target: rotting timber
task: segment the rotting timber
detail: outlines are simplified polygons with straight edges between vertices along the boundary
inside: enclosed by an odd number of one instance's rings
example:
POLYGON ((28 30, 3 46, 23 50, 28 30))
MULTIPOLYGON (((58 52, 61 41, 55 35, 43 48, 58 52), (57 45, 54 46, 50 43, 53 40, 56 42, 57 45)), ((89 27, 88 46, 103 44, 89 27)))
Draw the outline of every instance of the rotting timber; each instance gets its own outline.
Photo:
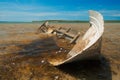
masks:
MULTIPOLYGON (((45 28, 40 28, 41 31, 43 31, 43 33, 52 34, 54 34, 59 38, 69 39, 69 41, 70 39, 69 44, 75 43, 75 44, 71 50, 67 53, 66 57, 62 60, 56 60, 58 59, 53 60, 49 60, 49 64, 50 63, 55 66, 61 65, 62 64, 69 63, 75 61, 86 59, 95 59, 99 57, 101 48, 101 41, 102 35, 104 31, 104 22, 103 17, 99 12, 90 10, 89 12, 90 16, 89 15, 90 19, 90 27, 82 37, 80 36, 80 32, 79 32, 76 34, 72 34, 71 32, 71 28, 66 29, 66 30, 61 27, 57 29, 55 29, 51 27, 43 26, 43 25, 40 27, 47 27, 45 28)), ((43 23, 46 24, 46 23, 47 22, 43 23)))

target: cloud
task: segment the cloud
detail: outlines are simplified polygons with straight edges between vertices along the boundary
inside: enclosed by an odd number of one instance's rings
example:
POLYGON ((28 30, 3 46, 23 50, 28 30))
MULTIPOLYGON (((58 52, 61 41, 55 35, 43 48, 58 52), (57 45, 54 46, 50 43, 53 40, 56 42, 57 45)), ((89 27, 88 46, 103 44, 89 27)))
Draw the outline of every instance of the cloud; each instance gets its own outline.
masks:
POLYGON ((56 12, 36 12, 38 13, 33 12, 29 12, 15 11, 3 11, 1 12, 0 13, 1 15, 0 16, 7 16, 5 17, 12 16, 17 16, 15 17, 19 16, 17 17, 28 16, 36 16, 34 17, 41 16, 52 16, 53 15, 54 16, 60 14, 56 12))
POLYGON ((120 10, 101 10, 98 12, 100 12, 105 16, 111 16, 116 17, 120 17, 120 10))
POLYGON ((33 6, 35 5, 31 5, 25 4, 27 5, 19 4, 19 2, 20 1, 16 0, 16 3, 9 2, 11 3, 5 2, 0 2, 0 20, 19 20, 17 21, 22 20, 24 21, 25 20, 29 21, 37 19, 37 20, 46 19, 71 19, 69 18, 74 19, 79 19, 80 16, 80 18, 82 17, 86 17, 87 13, 87 11, 81 11, 83 10, 79 11, 75 10, 77 11, 68 11, 68 10, 66 11, 62 8, 64 7, 58 6, 47 6, 39 5, 39 6, 37 5, 33 6))
MULTIPOLYGON (((89 14, 88 16, 88 11, 84 9, 78 9, 74 10, 68 9, 70 10, 66 9, 68 10, 64 9, 63 5, 62 7, 60 6, 51 6, 37 5, 33 5, 25 4, 27 5, 21 4, 20 5, 18 0, 16 0, 16 3, 9 2, 11 3, 5 2, 0 2, 0 20, 7 20, 12 21, 10 20, 15 21, 13 20, 22 21, 27 21, 25 20, 29 21, 36 20, 51 19, 64 19, 79 20, 81 19, 88 20, 89 14)), ((111 18, 120 17, 120 11, 118 10, 97 10, 105 16, 103 17, 107 17, 111 18)))
POLYGON ((120 13, 118 14, 114 14, 111 16, 120 17, 120 13))
POLYGON ((29 12, 25 11, 4 11, 0 12, 1 15, 0 16, 7 16, 5 17, 10 16, 37 16, 35 17, 40 16, 62 16, 60 15, 67 16, 85 16, 87 13, 87 11, 61 11, 57 12, 59 11, 55 12, 31 12, 27 11, 29 12))
POLYGON ((41 19, 48 19, 46 18, 51 19, 68 19, 72 18, 73 19, 78 18, 79 20, 79 16, 81 19, 81 17, 85 17, 87 13, 88 12, 84 12, 83 10, 83 13, 79 11, 61 11, 57 12, 59 11, 55 12, 32 12, 18 11, 2 11, 1 13, 0 11, 1 16, 0 14, 0 19, 5 19, 3 20, 7 19, 8 20, 7 18, 10 18, 12 20, 13 19, 20 20, 24 19, 22 20, 27 20, 32 21, 34 19, 40 20, 41 19))
POLYGON ((13 2, 15 3, 9 2, 10 3, 6 2, 0 2, 0 10, 4 10, 2 11, 7 10, 20 10, 18 11, 25 10, 23 11, 32 10, 42 10, 40 11, 48 10, 52 10, 54 8, 50 6, 45 6, 39 5, 39 6, 31 4, 22 4, 18 2, 18 0, 15 2, 17 3, 13 2))
MULTIPOLYGON (((0 20, 11 20, 15 21, 13 20, 22 21, 27 21, 38 20, 42 20, 47 19, 45 20, 50 19, 66 19, 70 20, 68 19, 75 20, 81 20, 79 19, 83 20, 86 19, 84 20, 88 20, 89 17, 88 12, 89 11, 80 10, 82 11, 54 11, 48 12, 50 11, 46 12, 48 11, 43 12, 41 11, 36 12, 30 11, 1 11, 0 14, 0 20)), ((108 17, 113 19, 116 17, 120 17, 120 11, 114 10, 104 10, 104 11, 102 10, 98 12, 101 12, 104 16, 106 20, 106 16, 107 18, 108 19, 107 15, 108 16, 110 16, 108 17)))

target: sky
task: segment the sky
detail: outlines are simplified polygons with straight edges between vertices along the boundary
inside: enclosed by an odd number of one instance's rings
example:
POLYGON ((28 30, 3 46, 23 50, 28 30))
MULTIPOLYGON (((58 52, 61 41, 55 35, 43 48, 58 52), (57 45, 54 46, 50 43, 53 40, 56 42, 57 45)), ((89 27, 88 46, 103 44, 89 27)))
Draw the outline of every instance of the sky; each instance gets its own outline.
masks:
POLYGON ((120 20, 120 0, 0 0, 0 21, 32 21, 49 20, 89 20, 89 17, 88 10, 95 10, 99 12, 103 15, 105 20, 120 20))

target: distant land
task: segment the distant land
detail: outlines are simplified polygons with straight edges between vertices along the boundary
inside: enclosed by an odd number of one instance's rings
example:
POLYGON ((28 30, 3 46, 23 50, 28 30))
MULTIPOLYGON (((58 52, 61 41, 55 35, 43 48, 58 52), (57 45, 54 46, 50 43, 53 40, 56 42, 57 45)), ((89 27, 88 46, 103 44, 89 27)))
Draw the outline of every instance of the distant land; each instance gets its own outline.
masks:
MULTIPOLYGON (((42 21, 31 21, 34 22, 45 22, 46 21, 56 23, 86 23, 90 21, 86 21, 74 20, 44 20, 42 21)), ((120 21, 120 20, 105 20, 105 23, 119 23, 120 21)))
POLYGON ((85 21, 75 20, 44 20, 42 21, 31 21, 34 22, 43 22, 47 21, 53 23, 85 23, 89 21, 85 21))
MULTIPOLYGON (((35 21, 27 22, 23 21, 25 22, 21 21, 0 21, 0 23, 42 23, 46 21, 50 22, 51 23, 88 23, 90 21, 86 21, 74 20, 44 20, 40 21, 35 21)), ((105 23, 120 23, 120 20, 105 20, 105 23)))

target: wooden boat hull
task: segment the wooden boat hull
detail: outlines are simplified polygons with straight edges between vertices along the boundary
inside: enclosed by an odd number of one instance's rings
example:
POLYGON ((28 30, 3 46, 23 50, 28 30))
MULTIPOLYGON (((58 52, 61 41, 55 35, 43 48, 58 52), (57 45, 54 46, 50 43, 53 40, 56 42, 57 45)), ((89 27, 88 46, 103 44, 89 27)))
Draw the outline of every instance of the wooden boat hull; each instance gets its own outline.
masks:
POLYGON ((60 62, 59 61, 51 62, 50 63, 55 66, 61 65, 62 64, 69 63, 75 61, 86 59, 93 59, 98 58, 101 50, 101 47, 102 35, 104 31, 104 23, 103 16, 98 12, 90 10, 89 12, 90 14, 90 23, 91 25, 89 29, 88 30, 81 39, 77 40, 76 44, 67 55, 67 58, 64 60, 60 62))

